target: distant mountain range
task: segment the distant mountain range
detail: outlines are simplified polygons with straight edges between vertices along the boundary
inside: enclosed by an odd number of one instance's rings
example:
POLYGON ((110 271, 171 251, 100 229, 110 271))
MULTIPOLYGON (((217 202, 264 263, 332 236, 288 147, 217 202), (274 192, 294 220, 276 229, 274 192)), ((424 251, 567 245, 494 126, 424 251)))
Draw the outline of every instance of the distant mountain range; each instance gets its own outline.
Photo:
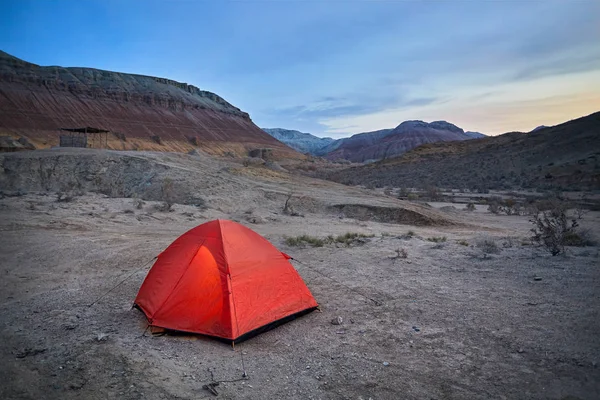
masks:
POLYGON ((527 133, 511 132, 478 140, 456 141, 445 143, 433 143, 421 146, 392 159, 388 159, 366 165, 331 171, 321 170, 319 176, 345 184, 405 187, 417 187, 436 186, 446 188, 491 189, 537 188, 547 190, 600 190, 600 112, 588 116, 527 133))
POLYGON ((292 148, 303 153, 309 153, 314 155, 318 154, 319 150, 326 147, 330 144, 337 141, 331 138, 320 138, 308 133, 298 132, 300 131, 278 128, 262 128, 263 130, 274 138, 286 144, 292 148))
POLYGON ((330 138, 320 138, 310 134, 286 129, 263 129, 272 136, 298 151, 324 157, 331 160, 345 159, 354 162, 370 162, 395 157, 423 144, 444 141, 468 140, 485 137, 486 136, 478 132, 467 132, 453 124, 443 121, 436 121, 429 123, 416 120, 412 121, 405 121, 393 129, 384 129, 376 131, 356 134, 350 137, 335 140, 330 138))

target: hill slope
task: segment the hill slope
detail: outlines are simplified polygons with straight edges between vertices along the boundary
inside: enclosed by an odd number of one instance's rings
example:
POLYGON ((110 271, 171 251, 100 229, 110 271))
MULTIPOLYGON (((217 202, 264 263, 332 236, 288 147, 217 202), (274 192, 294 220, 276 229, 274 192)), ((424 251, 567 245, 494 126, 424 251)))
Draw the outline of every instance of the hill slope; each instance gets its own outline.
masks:
POLYGON ((217 153, 232 151, 243 155, 249 149, 259 147, 272 147, 289 156, 299 156, 287 146, 269 136, 254 124, 246 113, 235 107, 214 93, 203 91, 194 86, 162 78, 113 72, 87 68, 66 68, 55 66, 43 67, 29 63, 0 51, 0 133, 26 137, 38 147, 49 147, 58 143, 59 129, 89 126, 109 130, 120 135, 109 135, 108 147, 115 149, 144 149, 174 151, 187 151, 197 146, 206 151, 217 153))
POLYGON ((431 185, 443 187, 480 189, 511 188, 533 188, 571 190, 600 189, 600 112, 549 128, 543 128, 527 134, 516 132, 475 140, 423 145, 397 158, 386 160, 366 166, 355 167, 333 172, 322 172, 323 177, 346 184, 372 184, 377 186, 420 187, 431 185))
POLYGON ((321 138, 308 133, 298 132, 300 131, 277 128, 263 128, 263 130, 276 139, 284 143, 294 149, 303 153, 309 153, 315 155, 319 154, 319 150, 335 141, 333 138, 321 138))

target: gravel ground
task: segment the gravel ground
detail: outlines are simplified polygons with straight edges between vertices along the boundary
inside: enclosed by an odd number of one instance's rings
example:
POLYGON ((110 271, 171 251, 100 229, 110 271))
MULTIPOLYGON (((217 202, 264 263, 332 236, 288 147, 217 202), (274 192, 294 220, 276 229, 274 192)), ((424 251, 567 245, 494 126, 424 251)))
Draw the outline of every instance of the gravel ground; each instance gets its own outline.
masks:
MULTIPOLYGON (((527 217, 493 215, 485 212, 447 211, 449 220, 461 220, 463 224, 421 227, 351 219, 320 209, 299 218, 283 215, 276 201, 246 203, 232 201, 226 208, 210 202, 207 209, 176 204, 171 212, 157 212, 151 200, 138 209, 131 200, 86 193, 70 202, 56 202, 56 196, 30 194, 0 199, 1 256, 0 261, 0 399, 208 399, 216 397, 202 387, 214 380, 236 380, 242 377, 242 355, 249 379, 217 385, 218 399, 489 399, 600 399, 600 276, 598 247, 570 248, 567 256, 552 257, 530 244, 527 217), (147 332, 144 314, 130 307, 150 265, 140 268, 188 229, 216 217, 240 220, 301 262, 294 264, 321 306, 318 310, 233 347, 212 339, 195 335, 153 335, 147 332), (323 237, 348 232, 375 235, 347 246, 288 247, 284 237, 305 234, 323 237), (497 245, 498 253, 485 254, 478 244, 485 239, 497 245), (90 308, 89 304, 123 280, 121 284, 90 308), (426 239, 445 236, 446 241, 436 243, 426 239), (403 248, 407 258, 394 258, 403 248), (343 320, 340 325, 331 324, 338 316, 343 320)), ((599 237, 600 213, 588 213, 584 222, 599 237)), ((340 187, 323 185, 325 191, 340 187)), ((311 193, 320 191, 316 182, 311 193)))

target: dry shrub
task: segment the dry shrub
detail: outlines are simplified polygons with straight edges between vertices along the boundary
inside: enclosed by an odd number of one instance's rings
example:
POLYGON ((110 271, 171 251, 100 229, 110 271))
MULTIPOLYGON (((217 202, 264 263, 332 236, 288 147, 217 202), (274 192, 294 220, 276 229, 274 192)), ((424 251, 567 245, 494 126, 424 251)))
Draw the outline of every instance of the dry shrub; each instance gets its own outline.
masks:
POLYGON ((444 236, 440 236, 442 237, 430 237, 425 240, 436 243, 442 243, 447 241, 447 238, 444 236))
POLYGON ((336 236, 330 235, 325 238, 314 237, 306 234, 294 237, 285 237, 284 242, 289 246, 298 246, 309 245, 315 247, 322 247, 326 244, 342 244, 348 246, 355 244, 360 244, 364 243, 364 239, 373 237, 375 235, 369 235, 358 233, 347 232, 346 234, 336 236))
POLYGON ((154 208, 158 211, 164 212, 171 211, 176 199, 176 195, 172 179, 167 177, 163 181, 161 187, 161 197, 162 203, 154 206, 154 208))
POLYGON ((493 196, 488 199, 488 211, 495 214, 517 215, 521 215, 523 211, 522 205, 513 198, 503 199, 497 196, 493 196))
POLYGON ((137 209, 143 209, 143 207, 145 204, 146 203, 142 200, 138 198, 134 198, 133 201, 133 206, 137 209))
POLYGON ((476 247, 483 253, 484 259, 488 257, 489 254, 496 254, 500 253, 500 249, 495 242, 491 239, 484 239, 482 240, 481 240, 476 243, 476 247))
POLYGON ((403 187, 398 190, 398 195, 396 196, 400 199, 404 199, 409 197, 410 192, 408 189, 403 187))
POLYGON ((544 246, 551 255, 555 256, 565 252, 565 246, 574 245, 583 245, 588 242, 581 236, 587 234, 589 238, 589 231, 578 231, 579 221, 583 218, 583 214, 579 213, 571 216, 568 215, 568 204, 565 202, 554 202, 553 208, 545 211, 538 212, 529 220, 533 225, 531 232, 533 233, 532 240, 544 246))
POLYGON ((407 251, 403 248, 397 248, 395 251, 396 254, 391 258, 394 259, 405 259, 409 256, 408 255, 407 251))
POLYGON ((284 240, 285 244, 289 246, 301 246, 306 244, 310 245, 314 247, 323 247, 325 243, 326 243, 324 239, 319 238, 308 235, 301 235, 294 237, 286 237, 284 240))

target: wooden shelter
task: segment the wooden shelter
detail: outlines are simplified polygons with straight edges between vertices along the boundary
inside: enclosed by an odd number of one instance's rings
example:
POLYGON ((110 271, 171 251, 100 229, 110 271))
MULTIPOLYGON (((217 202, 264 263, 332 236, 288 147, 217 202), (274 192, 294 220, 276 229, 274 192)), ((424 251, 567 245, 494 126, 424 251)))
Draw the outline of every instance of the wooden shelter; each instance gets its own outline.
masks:
POLYGON ((81 128, 60 128, 61 131, 69 132, 70 134, 60 135, 60 147, 84 147, 82 148, 91 147, 91 148, 98 147, 107 147, 108 135, 109 131, 102 129, 90 127, 83 127, 81 128))

